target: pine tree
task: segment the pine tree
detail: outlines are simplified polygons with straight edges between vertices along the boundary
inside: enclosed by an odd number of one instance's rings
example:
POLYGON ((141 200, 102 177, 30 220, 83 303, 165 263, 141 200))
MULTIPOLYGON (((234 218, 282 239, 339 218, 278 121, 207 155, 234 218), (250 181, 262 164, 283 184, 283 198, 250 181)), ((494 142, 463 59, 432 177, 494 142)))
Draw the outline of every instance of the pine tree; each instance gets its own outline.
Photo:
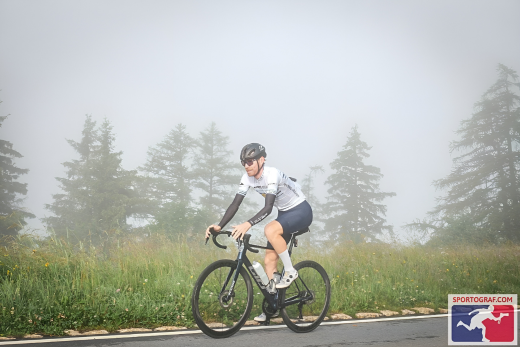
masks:
POLYGON ((232 188, 238 186, 240 178, 241 168, 238 163, 238 155, 235 161, 230 158, 233 152, 228 149, 228 137, 223 135, 217 128, 213 121, 206 130, 201 132, 198 141, 198 149, 194 161, 194 173, 196 177, 196 181, 195 186, 203 192, 203 196, 200 199, 200 204, 202 208, 197 218, 204 220, 207 223, 214 223, 223 213, 233 199, 232 188))
POLYGON ((87 115, 82 132, 82 138, 80 142, 72 140, 67 141, 79 155, 80 159, 62 163, 67 170, 67 178, 56 178, 63 193, 53 195, 54 202, 44 206, 55 215, 44 218, 44 221, 47 226, 54 229, 55 233, 59 236, 68 236, 69 231, 79 239, 83 239, 90 228, 90 224, 94 217, 94 211, 93 202, 90 196, 92 183, 90 164, 92 160, 92 155, 97 137, 96 124, 92 119, 87 115))
POLYGON ((106 119, 100 129, 96 129, 96 123, 87 115, 82 134, 81 142, 67 140, 80 156, 79 160, 74 160, 63 164, 67 170, 67 178, 57 178, 63 193, 53 195, 54 202, 45 206, 54 216, 47 217, 43 220, 59 236, 75 236, 74 241, 89 240, 95 244, 101 243, 103 239, 112 234, 127 227, 127 217, 139 213, 139 209, 142 202, 135 190, 135 171, 124 170, 121 166, 121 152, 114 152, 114 137, 110 123, 106 119))
POLYGON ((316 244, 320 243, 323 239, 323 228, 325 219, 323 217, 323 205, 315 195, 314 193, 315 187, 315 180, 318 173, 322 173, 325 171, 321 165, 316 165, 310 167, 308 172, 301 181, 301 189, 311 207, 313 211, 313 221, 311 227, 312 232, 309 236, 309 242, 316 244))
POLYGON ((493 242, 503 239, 519 242, 520 238, 520 115, 518 88, 518 76, 516 72, 500 63, 497 68, 498 80, 484 94, 481 99, 475 106, 475 112, 472 117, 461 122, 461 127, 457 132, 462 138, 450 144, 450 152, 464 152, 454 159, 454 167, 448 177, 433 182, 438 189, 448 189, 447 195, 439 199, 437 207, 431 213, 437 220, 437 225, 446 235, 446 226, 450 225, 449 221, 464 220, 465 229, 470 230, 474 237, 482 238, 485 234, 487 240, 493 242))
POLYGON ((338 156, 330 165, 335 172, 329 176, 325 183, 329 186, 327 201, 324 208, 327 214, 325 229, 338 238, 351 240, 358 243, 368 239, 374 239, 376 235, 381 234, 383 230, 392 231, 392 227, 385 224, 386 206, 378 203, 388 197, 395 196, 395 193, 385 193, 379 191, 379 180, 383 177, 379 168, 363 163, 364 159, 369 157, 368 151, 370 147, 361 139, 356 125, 352 130, 342 150, 338 152, 338 156))
POLYGON ((109 230, 125 229, 127 226, 127 218, 131 215, 139 211, 138 206, 140 202, 134 186, 136 171, 130 171, 122 168, 122 151, 114 152, 114 145, 115 137, 112 131, 113 128, 106 118, 100 128, 98 140, 98 144, 93 151, 92 172, 95 179, 92 194, 95 215, 101 217, 98 221, 98 230, 105 232, 109 230))
POLYGON ((306 199, 312 207, 315 215, 321 204, 318 199, 314 194, 314 181, 318 173, 323 173, 324 171, 323 167, 319 165, 309 167, 310 171, 302 180, 301 187, 302 191, 306 197, 306 199))
POLYGON ((157 231, 176 232, 182 232, 190 229, 194 213, 194 209, 191 203, 193 199, 191 195, 192 189, 193 174, 188 166, 195 147, 195 141, 186 131, 186 126, 179 124, 171 130, 162 142, 149 149, 146 165, 138 169, 146 173, 146 183, 148 195, 155 205, 151 213, 154 219, 153 229, 157 231))
MULTIPOLYGON (((25 211, 20 206, 23 200, 21 196, 27 195, 27 183, 22 183, 18 182, 19 176, 28 173, 28 169, 22 169, 15 166, 14 162, 16 158, 20 158, 23 156, 13 148, 13 144, 8 141, 0 139, 0 236, 4 236, 8 235, 12 236, 17 235, 19 230, 21 230, 26 223, 25 218, 33 218, 35 216, 25 211)), ((8 116, 0 116, 0 128, 7 117, 8 116)))
POLYGON ((195 141, 186 131, 186 126, 182 124, 178 124, 175 128, 170 131, 162 142, 149 149, 146 164, 139 169, 152 177, 154 198, 163 203, 175 201, 181 201, 188 202, 192 201, 191 192, 192 192, 191 183, 193 174, 189 168, 188 162, 195 146, 195 141))

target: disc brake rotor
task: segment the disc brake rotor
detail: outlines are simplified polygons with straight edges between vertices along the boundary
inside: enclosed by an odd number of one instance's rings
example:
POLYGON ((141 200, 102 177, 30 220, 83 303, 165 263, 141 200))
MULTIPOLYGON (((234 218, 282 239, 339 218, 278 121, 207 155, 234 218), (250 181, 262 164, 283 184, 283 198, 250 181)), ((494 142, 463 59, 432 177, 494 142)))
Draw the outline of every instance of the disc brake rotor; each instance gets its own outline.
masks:
POLYGON ((227 308, 232 305, 233 301, 233 297, 232 295, 226 303, 224 300, 228 295, 230 291, 226 290, 219 295, 219 302, 222 308, 227 308))

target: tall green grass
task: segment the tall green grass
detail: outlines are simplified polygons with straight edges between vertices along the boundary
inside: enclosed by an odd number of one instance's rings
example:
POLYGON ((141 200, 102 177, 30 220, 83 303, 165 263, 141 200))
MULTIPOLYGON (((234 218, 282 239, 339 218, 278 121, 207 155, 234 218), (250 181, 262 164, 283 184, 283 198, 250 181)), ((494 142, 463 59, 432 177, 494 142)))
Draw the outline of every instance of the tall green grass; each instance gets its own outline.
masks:
POLYGON ((328 253, 313 252, 312 256, 325 267, 332 281, 333 296, 331 311, 339 311, 351 314, 362 311, 397 310, 414 307, 447 308, 448 294, 463 293, 506 293, 511 294, 518 293, 520 288, 520 246, 499 247, 491 246, 478 248, 470 246, 460 246, 442 249, 419 246, 404 247, 381 244, 368 244, 354 245, 349 242, 336 246, 328 253))
MULTIPOLYGON (((30 333, 42 333, 52 335, 63 335, 66 329, 86 330, 103 328, 112 331, 127 327, 155 327, 163 325, 193 326, 190 303, 191 291, 200 272, 214 260, 236 257, 236 248, 232 245, 225 251, 211 245, 203 246, 203 235, 169 238, 159 235, 121 239, 97 248, 69 244, 59 240, 40 241, 27 236, 0 249, 0 336, 14 336, 30 333)), ((520 246, 504 246, 435 248, 368 243, 357 245, 345 243, 319 248, 312 246, 302 235, 299 246, 293 253, 294 263, 310 258, 323 265, 331 278, 332 298, 329 314, 343 312, 351 315, 361 311, 395 310, 423 306, 434 308, 447 307, 447 298, 450 293, 518 293, 520 286, 520 246)), ((255 286, 255 298, 252 316, 260 313, 263 298, 255 286)), ((263 254, 248 254, 251 260, 262 261, 263 254)))

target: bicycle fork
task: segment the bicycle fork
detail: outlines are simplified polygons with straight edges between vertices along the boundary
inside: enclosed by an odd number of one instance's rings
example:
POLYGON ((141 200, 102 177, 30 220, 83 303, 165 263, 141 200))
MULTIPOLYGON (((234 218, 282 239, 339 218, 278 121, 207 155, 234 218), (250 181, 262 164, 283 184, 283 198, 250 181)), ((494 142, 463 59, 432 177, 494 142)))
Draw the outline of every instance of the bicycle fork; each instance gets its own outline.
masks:
POLYGON ((241 255, 242 254, 242 250, 241 250, 237 259, 238 260, 237 267, 235 268, 231 268, 223 285, 221 289, 221 294, 225 291, 230 279, 231 279, 232 275, 234 274, 232 282, 228 292, 226 296, 222 298, 222 301, 226 303, 234 296, 234 288, 238 279, 240 269, 241 269, 243 262, 241 255))

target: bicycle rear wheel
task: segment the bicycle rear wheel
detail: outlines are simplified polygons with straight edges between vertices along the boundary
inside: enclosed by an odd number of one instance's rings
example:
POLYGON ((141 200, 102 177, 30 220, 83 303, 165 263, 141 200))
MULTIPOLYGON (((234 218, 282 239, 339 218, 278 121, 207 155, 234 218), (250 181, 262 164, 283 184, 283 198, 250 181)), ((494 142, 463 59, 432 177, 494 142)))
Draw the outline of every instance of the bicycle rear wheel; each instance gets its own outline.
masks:
POLYGON ((317 328, 321 323, 327 314, 330 303, 331 290, 328 276, 324 268, 320 264, 309 260, 298 263, 294 267, 298 272, 298 278, 288 287, 280 291, 280 300, 285 304, 289 304, 281 310, 281 315, 285 324, 292 330, 299 333, 309 332, 317 328), (300 299, 307 299, 290 305, 291 301, 297 301, 300 299))
POLYGON ((240 270, 238 278, 231 294, 229 295, 237 265, 236 261, 223 259, 215 262, 206 267, 199 277, 194 287, 192 297, 192 310, 193 316, 197 324, 202 331, 209 336, 215 338, 221 338, 228 337, 234 334, 244 325, 250 314, 253 303, 253 290, 250 278, 243 266, 240 270))

